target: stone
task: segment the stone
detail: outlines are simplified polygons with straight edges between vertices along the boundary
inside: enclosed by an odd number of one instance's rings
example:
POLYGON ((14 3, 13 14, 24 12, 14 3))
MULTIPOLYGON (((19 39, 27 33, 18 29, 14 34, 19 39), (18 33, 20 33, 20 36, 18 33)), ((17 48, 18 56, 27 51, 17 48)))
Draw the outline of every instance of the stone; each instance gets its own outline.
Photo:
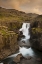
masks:
POLYGON ((22 31, 19 31, 18 38, 18 40, 21 40, 21 38, 25 38, 25 35, 23 35, 22 31))
POLYGON ((13 61, 17 63, 19 63, 22 59, 23 58, 22 54, 18 54, 14 59, 13 61))
POLYGON ((25 43, 24 39, 22 42, 25 43))
POLYGON ((26 59, 30 60, 32 57, 30 56, 26 59))

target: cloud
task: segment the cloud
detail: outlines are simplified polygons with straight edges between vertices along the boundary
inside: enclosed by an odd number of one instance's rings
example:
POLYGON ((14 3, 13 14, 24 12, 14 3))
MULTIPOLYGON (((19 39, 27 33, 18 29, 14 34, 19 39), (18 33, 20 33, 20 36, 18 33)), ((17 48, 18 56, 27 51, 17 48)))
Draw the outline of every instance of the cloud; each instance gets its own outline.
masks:
POLYGON ((33 13, 42 14, 42 0, 0 0, 0 6, 7 8, 11 8, 23 11, 27 13, 33 13))

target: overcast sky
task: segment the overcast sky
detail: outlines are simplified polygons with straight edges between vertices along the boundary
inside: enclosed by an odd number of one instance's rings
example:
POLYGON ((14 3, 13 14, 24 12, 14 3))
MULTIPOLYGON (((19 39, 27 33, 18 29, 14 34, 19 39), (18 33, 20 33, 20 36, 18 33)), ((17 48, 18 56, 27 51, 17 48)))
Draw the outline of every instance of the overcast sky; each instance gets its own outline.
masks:
POLYGON ((42 0, 0 0, 0 6, 6 8, 10 8, 15 9, 26 12, 27 13, 33 13, 42 14, 42 0))

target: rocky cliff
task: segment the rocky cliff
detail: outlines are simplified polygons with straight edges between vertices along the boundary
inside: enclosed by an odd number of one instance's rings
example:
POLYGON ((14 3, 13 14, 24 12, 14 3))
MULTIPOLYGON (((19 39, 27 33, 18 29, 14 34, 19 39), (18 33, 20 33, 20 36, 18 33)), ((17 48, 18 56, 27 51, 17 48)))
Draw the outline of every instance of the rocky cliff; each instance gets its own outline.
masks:
POLYGON ((6 28, 10 31, 13 31, 17 33, 18 31, 21 27, 23 23, 22 22, 12 21, 8 22, 10 21, 4 22, 6 21, 2 22, 4 21, 0 21, 0 26, 5 26, 9 28, 6 28))
POLYGON ((31 46, 36 49, 42 51, 42 21, 35 21, 31 23, 30 34, 31 37, 30 38, 31 46))
POLYGON ((18 35, 12 31, 8 31, 8 28, 5 26, 0 26, 0 60, 7 58, 8 56, 16 52, 19 48, 17 41, 17 39, 18 35))
MULTIPOLYGON (((2 21, 0 21, 0 60, 6 58, 10 55, 16 52, 19 47, 18 45, 17 39, 18 39, 19 30, 21 28, 22 25, 22 22, 18 22, 14 20, 12 21, 12 20, 10 21, 5 20, 5 21, 2 20, 2 21), (7 22, 6 22, 7 21, 7 22)), ((2 12, 2 11, 1 11, 2 12)))

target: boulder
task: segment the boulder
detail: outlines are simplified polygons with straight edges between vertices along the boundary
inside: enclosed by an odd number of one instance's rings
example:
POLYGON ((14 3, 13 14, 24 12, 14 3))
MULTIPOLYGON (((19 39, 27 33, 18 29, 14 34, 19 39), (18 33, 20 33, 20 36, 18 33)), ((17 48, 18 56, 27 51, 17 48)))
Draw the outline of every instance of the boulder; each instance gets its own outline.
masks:
POLYGON ((17 63, 19 63, 23 57, 22 54, 18 54, 14 59, 13 61, 17 63))

